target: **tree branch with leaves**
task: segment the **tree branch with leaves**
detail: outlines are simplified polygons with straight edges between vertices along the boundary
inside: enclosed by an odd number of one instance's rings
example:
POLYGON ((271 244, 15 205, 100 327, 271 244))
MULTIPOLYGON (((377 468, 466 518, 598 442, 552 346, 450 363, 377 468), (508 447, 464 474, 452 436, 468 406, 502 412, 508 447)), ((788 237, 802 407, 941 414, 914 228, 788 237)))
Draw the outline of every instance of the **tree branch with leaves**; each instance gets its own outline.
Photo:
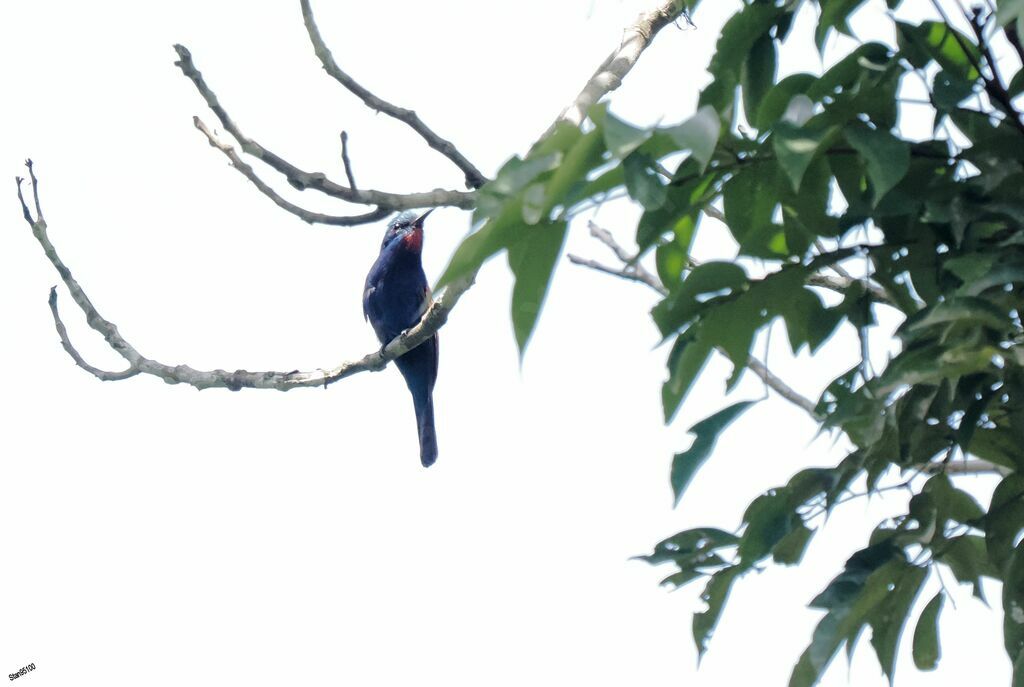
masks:
MULTIPOLYGON (((438 331, 486 261, 503 254, 514 277, 510 317, 521 356, 535 329, 572 220, 622 195, 643 210, 629 249, 598 227, 591 232, 616 254, 617 266, 570 255, 575 264, 646 285, 658 295, 651 319, 669 350, 661 396, 665 422, 672 423, 716 351, 733 365, 725 384, 731 393, 747 370, 851 447, 837 465, 807 468, 748 503, 735 531, 704 527, 683 531, 657 544, 647 561, 676 567, 664 582, 675 587, 702 580, 705 609, 694 616, 693 635, 699 653, 706 651, 734 583, 770 562, 797 565, 831 511, 852 500, 899 488, 910 495, 908 510, 864 532, 864 545, 810 603, 824 614, 792 673, 792 687, 815 685, 842 646, 851 649, 866 626, 883 672, 892 680, 901 636, 927 580, 943 569, 980 596, 983 577, 1002 581, 1005 645, 1018 682, 1024 679, 1024 481, 1024 166, 1024 129, 1018 104, 1024 80, 997 52, 1004 43, 1019 58, 1024 5, 1007 0, 964 11, 962 25, 936 1, 937 18, 915 23, 899 19, 900 0, 887 1, 895 44, 861 41, 821 72, 778 73, 779 51, 799 41, 822 50, 835 32, 851 34, 848 21, 862 3, 837 0, 747 1, 726 24, 708 67, 711 78, 693 115, 676 124, 641 127, 618 118, 603 99, 625 78, 659 31, 700 8, 698 0, 660 2, 625 29, 622 39, 547 131, 523 155, 514 155, 489 178, 411 110, 384 101, 343 70, 320 36, 308 0, 300 0, 307 33, 324 71, 368 106, 407 125, 465 175, 467 190, 438 189, 406 194, 357 187, 343 134, 344 182, 299 167, 241 132, 183 45, 176 46, 180 71, 191 80, 226 134, 224 138, 196 117, 195 126, 267 199, 307 222, 343 226, 371 223, 401 209, 450 206, 472 211, 474 231, 456 248, 438 283, 444 290, 417 325, 374 353, 324 370, 297 372, 202 371, 147 359, 101 316, 50 241, 31 164, 32 209, 18 186, 24 217, 88 322, 127 363, 127 370, 110 372, 90 366, 72 345, 52 292, 50 304, 61 343, 77 365, 102 380, 118 381, 143 373, 196 387, 287 389, 330 384, 354 373, 380 368, 438 331), (828 352, 841 327, 857 334, 861 351, 814 399, 797 392, 752 354, 753 344, 773 326, 784 330, 793 354, 828 352), (286 200, 262 179, 264 166, 293 185, 360 208, 358 212, 318 213, 286 200), (932 135, 911 141, 901 127, 907 81, 926 84, 932 135), (691 257, 696 236, 710 226, 729 233, 736 250, 699 261, 691 257), (900 319, 888 361, 877 370, 870 356, 881 310, 900 319), (995 473, 1001 480, 987 509, 964 488, 964 474, 995 473), (797 13, 817 9, 813 32, 797 34, 797 13)), ((718 436, 756 403, 742 398, 692 426, 693 443, 673 457, 670 481, 677 504, 713 453, 718 436)), ((938 619, 948 593, 944 588, 925 605, 914 633, 913 656, 919 669, 934 669, 939 656, 938 619)))

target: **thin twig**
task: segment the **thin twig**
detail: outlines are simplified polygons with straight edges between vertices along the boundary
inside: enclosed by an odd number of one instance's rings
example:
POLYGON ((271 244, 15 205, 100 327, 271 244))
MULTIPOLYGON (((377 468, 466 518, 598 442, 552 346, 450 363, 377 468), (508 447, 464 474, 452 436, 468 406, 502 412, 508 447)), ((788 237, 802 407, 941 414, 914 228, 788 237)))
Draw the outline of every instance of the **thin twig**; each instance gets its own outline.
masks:
POLYGON ((374 205, 394 211, 413 208, 448 206, 470 209, 475 206, 475 197, 472 192, 438 189, 432 191, 404 194, 386 192, 375 190, 357 190, 330 180, 321 172, 310 173, 299 168, 270 151, 254 140, 245 136, 220 103, 216 95, 206 83, 201 73, 196 67, 189 50, 179 44, 174 46, 179 58, 175 63, 192 82, 227 132, 238 141, 243 152, 259 159, 286 177, 289 183, 298 190, 313 189, 348 202, 365 205, 374 205))
POLYGON ((667 291, 655 277, 653 283, 650 279, 653 275, 642 268, 636 270, 636 266, 626 266, 619 268, 611 267, 597 261, 568 253, 567 258, 571 263, 631 281, 644 283, 663 296, 669 295, 667 291))
MULTIPOLYGON (((590 221, 590 234, 610 248, 625 266, 617 270, 597 262, 573 255, 567 256, 572 263, 625 279, 642 283, 664 296, 669 292, 657 277, 641 266, 629 252, 615 240, 611 233, 590 221)), ((752 356, 748 356, 747 367, 769 387, 785 399, 802 409, 816 419, 820 419, 815 412, 816 404, 796 391, 771 372, 764 363, 752 356)), ((716 349, 723 353, 722 349, 716 349)))
POLYGON ((769 387, 786 400, 802 409, 817 420, 821 419, 816 412, 816 404, 806 397, 797 392, 769 370, 765 364, 753 356, 748 356, 747 366, 769 387))
POLYGON ((724 213, 716 207, 711 205, 707 205, 701 209, 706 215, 721 222, 725 223, 726 219, 724 213))
MULTIPOLYGON (((949 31, 979 75, 993 104, 1002 110, 1020 132, 1024 133, 1024 124, 1021 120, 1020 115, 1015 109, 1005 88, 999 80, 998 74, 994 72, 991 78, 986 76, 979 61, 971 52, 968 45, 955 29, 948 15, 937 0, 930 0, 939 14, 949 31)), ((983 37, 979 35, 979 51, 984 52, 984 42, 983 37)), ((972 22, 968 18, 968 23, 972 25, 972 30, 976 30, 972 22)), ((990 62, 990 67, 995 63, 990 62)))
POLYGON ((316 54, 326 72, 348 90, 361 99, 366 106, 376 111, 381 112, 406 124, 422 137, 429 146, 442 154, 464 172, 467 187, 473 189, 483 186, 487 179, 450 141, 441 137, 426 125, 414 111, 399 107, 381 99, 358 83, 339 67, 330 50, 325 44, 314 19, 309 0, 300 0, 302 13, 305 25, 316 54))
POLYGON ((51 287, 48 303, 54 320, 55 326, 63 348, 77 365, 102 381, 120 381, 137 375, 141 372, 136 366, 130 366, 125 371, 115 372, 106 371, 88 364, 70 341, 64 324, 60 317, 57 302, 57 293, 56 286, 51 287))
POLYGON ((588 228, 591 235, 613 251, 618 259, 624 263, 630 263, 634 262, 634 256, 616 241, 611 232, 601 227, 592 221, 588 221, 588 228))
POLYGON ((391 211, 386 208, 377 208, 367 213, 348 216, 337 216, 311 211, 294 204, 282 197, 256 174, 252 167, 242 160, 233 146, 220 140, 199 117, 193 117, 194 126, 205 135, 210 145, 219 150, 230 160, 232 165, 256 186, 259 191, 269 198, 277 205, 288 212, 311 224, 315 223, 338 226, 351 226, 375 222, 389 215, 391 211))
POLYGON ((36 214, 40 221, 44 221, 44 218, 41 207, 38 189, 38 181, 34 172, 33 163, 31 159, 26 159, 25 164, 29 173, 33 196, 34 204, 36 210, 36 214))
POLYGON ((348 136, 347 132, 343 130, 340 134, 341 148, 341 157, 349 184, 350 188, 358 191, 354 176, 348 152, 348 136))

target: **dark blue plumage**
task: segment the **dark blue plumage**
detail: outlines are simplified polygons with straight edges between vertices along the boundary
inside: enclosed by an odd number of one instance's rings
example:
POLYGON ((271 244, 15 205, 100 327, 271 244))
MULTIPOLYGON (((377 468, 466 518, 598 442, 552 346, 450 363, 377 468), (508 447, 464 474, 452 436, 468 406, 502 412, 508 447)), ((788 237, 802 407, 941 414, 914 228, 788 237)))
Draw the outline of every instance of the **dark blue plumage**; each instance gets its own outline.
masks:
MULTIPOLYGON (((430 211, 418 217, 413 212, 403 212, 389 223, 378 258, 367 275, 363 297, 363 312, 382 344, 386 344, 402 332, 416 324, 429 305, 431 293, 422 267, 423 223, 430 211)), ((437 334, 394 361, 404 378, 413 398, 419 438, 421 463, 426 467, 432 465, 437 457, 437 450, 432 395, 438 368, 438 339, 437 334)))

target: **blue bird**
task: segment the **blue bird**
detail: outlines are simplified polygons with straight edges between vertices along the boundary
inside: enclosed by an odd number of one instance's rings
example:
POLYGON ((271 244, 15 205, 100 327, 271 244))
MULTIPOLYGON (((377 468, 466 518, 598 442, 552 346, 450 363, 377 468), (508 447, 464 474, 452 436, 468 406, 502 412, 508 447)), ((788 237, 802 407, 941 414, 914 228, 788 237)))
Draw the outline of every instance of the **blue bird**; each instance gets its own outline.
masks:
MULTIPOLYGON (((380 342, 384 345, 418 322, 430 303, 431 293, 422 267, 423 223, 431 210, 417 217, 413 212, 403 212, 389 223, 377 259, 367 275, 363 296, 364 317, 370 322, 380 342)), ((413 398, 419 438, 421 463, 425 467, 432 465, 437 457, 437 451, 432 394, 437 375, 439 355, 438 338, 437 334, 394 361, 404 378, 413 398)))

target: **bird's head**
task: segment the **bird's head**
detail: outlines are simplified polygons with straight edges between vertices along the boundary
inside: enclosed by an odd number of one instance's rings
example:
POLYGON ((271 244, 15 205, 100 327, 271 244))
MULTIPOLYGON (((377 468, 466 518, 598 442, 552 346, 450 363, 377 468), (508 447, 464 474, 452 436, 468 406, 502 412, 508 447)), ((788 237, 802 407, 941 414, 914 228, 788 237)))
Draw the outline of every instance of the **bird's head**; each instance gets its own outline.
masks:
POLYGON ((381 247, 382 250, 397 240, 401 240, 408 248, 419 251, 422 247, 423 229, 424 220, 434 209, 417 216, 416 212, 406 211, 401 213, 389 222, 381 247))

